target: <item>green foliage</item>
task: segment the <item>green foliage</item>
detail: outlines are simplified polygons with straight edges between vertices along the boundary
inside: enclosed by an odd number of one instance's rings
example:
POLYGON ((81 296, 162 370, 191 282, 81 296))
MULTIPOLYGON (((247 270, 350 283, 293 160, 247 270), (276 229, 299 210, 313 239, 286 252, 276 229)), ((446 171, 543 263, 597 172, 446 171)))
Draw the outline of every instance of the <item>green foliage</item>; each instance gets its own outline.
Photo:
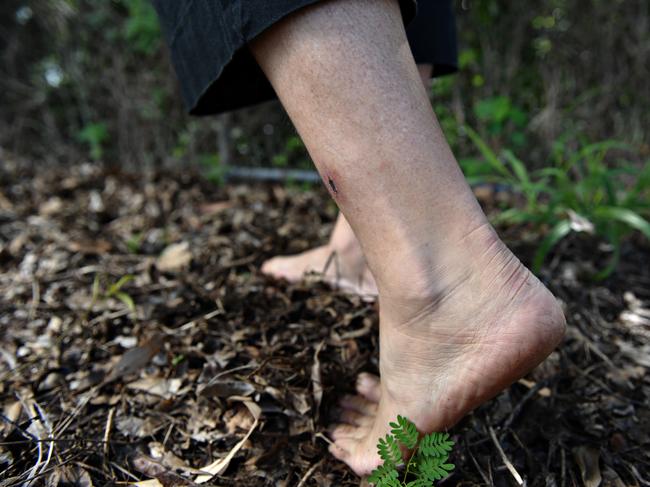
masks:
POLYGON ((405 445, 407 449, 412 449, 418 441, 418 433, 414 424, 404 417, 398 415, 396 423, 391 422, 390 424, 392 433, 398 441, 405 445))
POLYGON ((125 241, 128 251, 133 254, 137 254, 140 250, 144 238, 144 234, 140 232, 133 234, 125 241))
POLYGON ((105 289, 102 289, 99 275, 96 275, 93 282, 91 302, 89 310, 92 310, 97 302, 113 298, 117 299, 123 303, 131 312, 135 312, 135 304, 131 296, 122 290, 123 286, 135 278, 133 275, 127 275, 123 276, 113 283, 108 285, 105 289))
POLYGON ((141 54, 151 55, 157 51, 161 44, 161 31, 156 13, 149 0, 125 0, 124 3, 128 10, 128 17, 125 22, 123 28, 123 35, 135 51, 141 54))
POLYGON ((106 124, 102 122, 92 123, 85 126, 77 133, 77 139, 89 146, 91 157, 95 160, 101 159, 103 155, 103 146, 108 139, 108 129, 106 124))
POLYGON ((514 105, 509 97, 505 96, 496 96, 478 100, 474 106, 474 112, 478 120, 485 125, 487 133, 493 137, 504 138, 507 133, 506 143, 516 148, 520 148, 524 146, 526 142, 526 137, 524 131, 528 121, 528 117, 522 109, 514 105))
MULTIPOLYGON (((399 442, 391 435, 386 435, 386 438, 380 438, 377 445, 379 455, 384 462, 384 464, 397 465, 402 461, 402 454, 400 449, 399 442)), ((416 433, 416 441, 417 439, 417 431, 416 433)))
POLYGON ((388 464, 384 464, 373 471, 368 478, 369 482, 374 484, 378 487, 400 487, 403 485, 398 479, 398 473, 394 465, 388 464))
POLYGON ((275 154, 271 159, 271 163, 273 167, 279 167, 283 168, 288 167, 311 169, 312 165, 310 159, 304 156, 306 150, 304 144, 298 135, 292 135, 287 138, 281 151, 275 154))
POLYGON ((377 446, 379 454, 384 463, 372 472, 367 481, 378 487, 432 487, 435 481, 444 478, 456 467, 447 461, 454 444, 447 433, 431 433, 423 437, 418 444, 419 435, 415 426, 411 421, 399 415, 396 422, 390 424, 392 432, 379 440, 377 446), (403 462, 402 449, 413 450, 407 464, 402 480, 399 480, 398 466, 403 462), (409 474, 416 478, 409 480, 409 474))
POLYGON ((447 454, 452 450, 454 443, 449 437, 449 433, 435 433, 435 432, 425 436, 420 443, 420 449, 427 457, 441 457, 447 454))
POLYGON ((227 169, 220 161, 218 154, 203 154, 199 159, 199 163, 204 169, 204 175, 209 181, 220 186, 225 184, 225 178, 227 169))
POLYGON ((577 151, 571 151, 561 140, 555 143, 551 165, 533 172, 512 152, 504 148, 498 155, 471 127, 466 127, 466 132, 482 156, 481 160, 472 159, 460 161, 471 183, 481 181, 499 184, 507 187, 523 198, 524 205, 505 209, 494 218, 495 223, 518 224, 528 224, 545 235, 538 246, 533 262, 533 270, 539 271, 547 255, 556 244, 572 232, 582 232, 597 236, 607 241, 614 249, 609 263, 594 276, 597 280, 607 277, 617 265, 622 239, 631 233, 638 231, 650 239, 650 165, 641 166, 619 158, 613 162, 606 162, 606 156, 616 151, 629 154, 629 149, 626 145, 612 141, 607 141, 585 145, 577 151))

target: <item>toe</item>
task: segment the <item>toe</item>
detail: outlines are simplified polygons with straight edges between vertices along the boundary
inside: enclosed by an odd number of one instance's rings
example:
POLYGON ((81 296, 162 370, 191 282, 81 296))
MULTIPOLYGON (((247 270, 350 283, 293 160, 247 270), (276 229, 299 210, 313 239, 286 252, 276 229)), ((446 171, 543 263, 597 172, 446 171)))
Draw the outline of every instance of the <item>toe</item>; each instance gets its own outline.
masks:
POLYGON ((275 257, 265 261, 262 265, 261 268, 262 273, 272 276, 277 277, 279 272, 278 265, 278 261, 277 257, 275 257))
POLYGON ((354 456, 359 444, 359 440, 352 438, 343 438, 336 440, 331 446, 330 444, 330 449, 337 458, 344 459, 350 460, 354 456), (343 455, 345 458, 340 458, 338 455, 343 455))
POLYGON ((354 439, 358 439, 362 438, 365 434, 365 429, 349 424, 339 424, 334 426, 331 430, 330 436, 336 441, 347 438, 354 439))
POLYGON ((350 455, 349 451, 346 450, 336 443, 332 443, 334 444, 329 445, 328 449, 333 456, 339 460, 346 462, 350 455))
POLYGON ((378 404, 375 402, 373 402, 360 395, 346 395, 341 399, 339 403, 342 408, 349 410, 355 411, 362 414, 367 415, 374 416, 376 413, 378 404))
POLYGON ((373 374, 366 373, 362 373, 357 376, 356 388, 357 392, 366 399, 374 403, 378 403, 380 399, 381 395, 380 382, 379 377, 373 374))
POLYGON ((373 424, 373 416, 366 415, 353 410, 346 409, 341 412, 340 418, 343 423, 357 427, 366 426, 373 424))

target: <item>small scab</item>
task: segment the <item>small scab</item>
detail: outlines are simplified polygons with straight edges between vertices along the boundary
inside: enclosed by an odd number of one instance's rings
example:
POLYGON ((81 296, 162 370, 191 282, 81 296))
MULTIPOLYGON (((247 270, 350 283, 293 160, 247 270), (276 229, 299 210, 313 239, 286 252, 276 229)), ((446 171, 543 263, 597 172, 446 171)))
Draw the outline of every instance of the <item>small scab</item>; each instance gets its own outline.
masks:
POLYGON ((338 194, 338 190, 336 185, 334 181, 331 177, 328 176, 328 182, 331 189, 334 194, 338 194))

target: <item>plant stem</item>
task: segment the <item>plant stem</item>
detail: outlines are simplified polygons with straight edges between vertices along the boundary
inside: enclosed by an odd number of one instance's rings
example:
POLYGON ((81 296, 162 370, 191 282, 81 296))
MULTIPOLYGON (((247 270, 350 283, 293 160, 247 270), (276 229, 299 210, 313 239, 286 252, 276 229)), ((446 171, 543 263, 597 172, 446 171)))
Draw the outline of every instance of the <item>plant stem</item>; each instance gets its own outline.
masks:
POLYGON ((418 445, 415 446, 411 454, 407 463, 406 470, 403 479, 402 484, 406 486, 406 481, 408 474, 409 473, 411 464, 412 464, 412 460, 417 450, 418 445))

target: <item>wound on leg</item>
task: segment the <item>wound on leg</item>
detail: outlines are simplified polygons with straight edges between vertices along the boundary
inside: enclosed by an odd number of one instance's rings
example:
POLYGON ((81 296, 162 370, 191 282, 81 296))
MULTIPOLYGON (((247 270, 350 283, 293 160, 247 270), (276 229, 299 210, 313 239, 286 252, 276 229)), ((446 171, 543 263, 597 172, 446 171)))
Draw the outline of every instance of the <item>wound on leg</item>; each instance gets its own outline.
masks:
POLYGON ((342 189, 340 184, 341 180, 340 174, 334 169, 329 167, 319 172, 325 185, 331 196, 336 200, 340 199, 342 195, 340 190, 342 189))
POLYGON ((331 189, 331 190, 335 195, 338 194, 338 190, 334 181, 331 176, 328 175, 328 183, 331 189))

